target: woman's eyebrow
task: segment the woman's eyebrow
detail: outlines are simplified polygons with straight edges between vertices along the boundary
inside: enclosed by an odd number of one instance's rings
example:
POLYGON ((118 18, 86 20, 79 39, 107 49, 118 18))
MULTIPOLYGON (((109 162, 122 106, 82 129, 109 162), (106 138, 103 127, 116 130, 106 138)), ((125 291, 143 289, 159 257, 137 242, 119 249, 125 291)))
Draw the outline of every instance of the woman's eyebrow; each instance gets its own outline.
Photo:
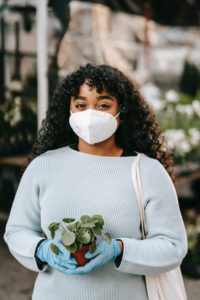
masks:
POLYGON ((105 99, 109 99, 113 101, 115 100, 110 96, 108 95, 103 95, 101 96, 100 96, 96 99, 99 100, 105 99))
POLYGON ((86 100, 86 97, 81 96, 77 95, 78 96, 74 96, 73 101, 80 100, 86 100))
MULTIPOLYGON (((112 100, 113 101, 115 100, 110 96, 106 95, 102 95, 102 96, 97 97, 97 100, 108 99, 112 100)), ((77 97, 76 95, 73 99, 73 101, 78 100, 85 100, 88 98, 86 97, 77 95, 77 97)))

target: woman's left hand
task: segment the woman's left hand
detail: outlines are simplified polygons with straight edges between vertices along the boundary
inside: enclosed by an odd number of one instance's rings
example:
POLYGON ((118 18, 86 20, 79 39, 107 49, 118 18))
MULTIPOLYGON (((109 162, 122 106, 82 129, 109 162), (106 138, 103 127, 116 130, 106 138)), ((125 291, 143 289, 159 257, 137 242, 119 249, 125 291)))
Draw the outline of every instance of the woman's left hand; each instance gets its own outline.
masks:
POLYGON ((77 267, 76 269, 72 270, 69 269, 65 271, 65 273, 70 275, 81 274, 85 274, 90 272, 95 269, 99 268, 106 264, 108 262, 115 259, 121 253, 121 249, 116 239, 112 239, 110 244, 104 240, 100 241, 97 245, 96 251, 94 253, 90 253, 89 250, 85 255, 85 257, 91 259, 88 263, 81 267, 77 267))

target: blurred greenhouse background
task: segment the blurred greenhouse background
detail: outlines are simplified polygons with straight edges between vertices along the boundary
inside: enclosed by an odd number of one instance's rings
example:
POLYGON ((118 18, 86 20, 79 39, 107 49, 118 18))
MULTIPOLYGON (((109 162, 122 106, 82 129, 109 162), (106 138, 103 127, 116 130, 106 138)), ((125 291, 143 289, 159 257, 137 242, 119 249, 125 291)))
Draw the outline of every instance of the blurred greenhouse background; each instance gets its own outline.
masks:
MULTIPOLYGON (((0 229, 2 234, 20 178, 20 169, 33 144, 53 91, 61 79, 81 65, 89 62, 98 64, 107 63, 117 67, 126 73, 138 83, 146 99, 156 114, 159 124, 167 138, 168 144, 173 151, 177 178, 175 184, 183 217, 188 235, 189 251, 181 266, 190 300, 200 299, 200 53, 200 2, 196 0, 170 0, 166 1, 150 0, 82 1, 56 0, 0 0, 0 163, 0 229)), ((13 299, 18 300, 31 299, 31 290, 35 278, 35 274, 19 265, 8 252, 3 241, 0 248, 0 252, 4 262, 0 269, 0 299, 13 299), (19 281, 18 275, 20 271, 23 280, 19 281), (10 284, 14 282, 14 287, 10 290, 10 284)))

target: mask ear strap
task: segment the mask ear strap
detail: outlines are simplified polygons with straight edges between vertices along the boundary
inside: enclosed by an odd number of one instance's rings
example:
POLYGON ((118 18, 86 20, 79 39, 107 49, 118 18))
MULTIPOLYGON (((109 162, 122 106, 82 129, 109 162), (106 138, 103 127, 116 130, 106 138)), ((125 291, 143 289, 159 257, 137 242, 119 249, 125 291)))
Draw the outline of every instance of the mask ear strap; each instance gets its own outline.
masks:
POLYGON ((120 112, 119 110, 119 113, 114 117, 117 118, 119 116, 120 112))

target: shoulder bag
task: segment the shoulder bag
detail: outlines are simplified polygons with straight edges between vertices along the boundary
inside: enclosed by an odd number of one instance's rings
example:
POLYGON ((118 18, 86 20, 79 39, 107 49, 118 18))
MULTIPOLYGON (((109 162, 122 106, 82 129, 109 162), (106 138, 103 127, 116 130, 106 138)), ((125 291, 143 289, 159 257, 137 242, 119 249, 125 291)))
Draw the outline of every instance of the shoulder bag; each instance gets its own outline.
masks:
MULTIPOLYGON (((147 289, 148 299, 151 300, 187 300, 187 297, 181 272, 180 266, 176 268, 167 272, 156 275, 151 275, 145 276, 145 280, 147 289)), ((144 240, 146 237, 147 228, 145 218, 144 204, 142 192, 141 178, 140 175, 139 163, 142 156, 147 156, 143 153, 138 153, 136 157, 133 162, 131 171, 133 183, 140 212, 142 236, 144 240)))

